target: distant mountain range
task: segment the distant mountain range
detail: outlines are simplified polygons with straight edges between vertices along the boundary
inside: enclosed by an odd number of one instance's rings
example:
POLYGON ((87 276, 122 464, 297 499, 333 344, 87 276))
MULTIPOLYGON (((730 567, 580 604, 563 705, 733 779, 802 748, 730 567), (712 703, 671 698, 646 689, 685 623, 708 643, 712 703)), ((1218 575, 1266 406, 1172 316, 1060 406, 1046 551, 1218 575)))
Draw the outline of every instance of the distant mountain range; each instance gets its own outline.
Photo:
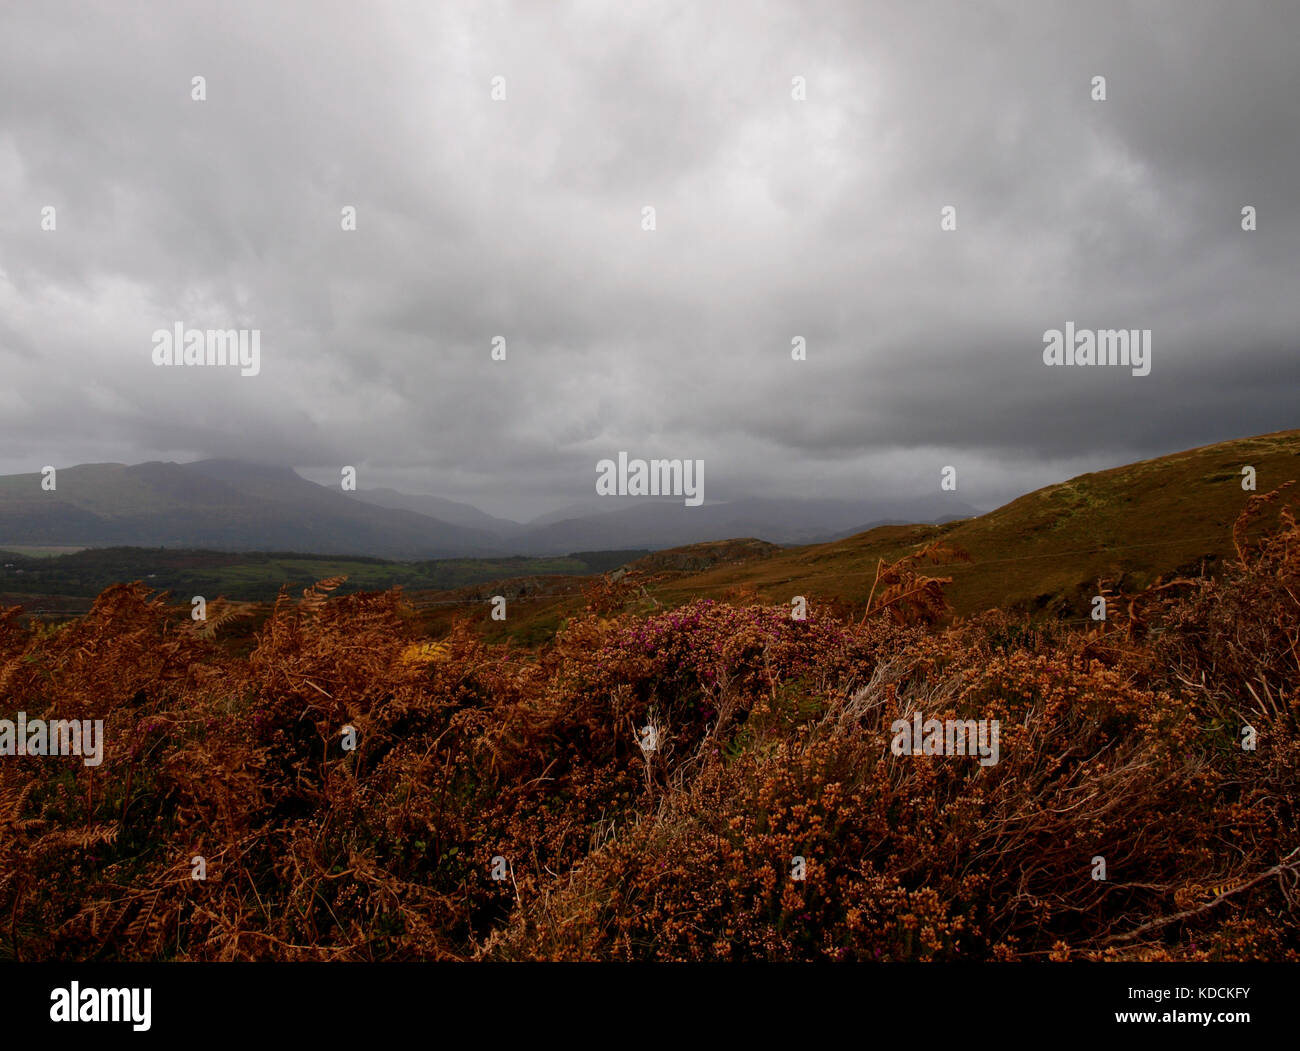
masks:
POLYGON ((522 523, 492 516, 471 505, 436 496, 377 489, 350 493, 313 483, 291 469, 230 460, 207 460, 192 463, 88 464, 58 469, 56 490, 44 491, 40 473, 0 476, 0 546, 130 546, 362 555, 395 559, 553 555, 582 551, 639 548, 654 550, 740 536, 758 537, 779 544, 802 544, 833 540, 882 524, 901 522, 945 522, 979 513, 948 492, 914 500, 851 501, 750 498, 686 508, 680 500, 621 498, 595 499, 522 523))

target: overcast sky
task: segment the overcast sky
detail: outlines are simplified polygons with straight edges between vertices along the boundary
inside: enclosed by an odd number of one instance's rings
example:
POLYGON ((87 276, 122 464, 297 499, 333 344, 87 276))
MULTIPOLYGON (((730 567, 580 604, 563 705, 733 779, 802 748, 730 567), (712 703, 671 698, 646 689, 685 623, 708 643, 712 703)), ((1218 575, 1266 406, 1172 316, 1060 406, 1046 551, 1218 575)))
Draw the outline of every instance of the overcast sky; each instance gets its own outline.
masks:
POLYGON ((617 455, 704 458, 708 500, 745 494, 862 498, 937 491, 941 466, 955 464, 962 498, 981 508, 1084 471, 1300 423, 1300 3, 1163 3, 627 3, 84 3, 8 0, 0 8, 0 474, 85 462, 248 458, 291 465, 321 481, 354 464, 361 488, 384 485, 445 495, 520 519, 595 494, 596 460, 617 455), (195 328, 260 328, 262 372, 154 366, 151 333, 179 322, 195 328), (1044 366, 1043 332, 1065 326, 1152 329, 1152 372, 1044 366), (939 229, 943 206, 956 207, 957 230, 939 229), (792 337, 807 339, 807 361, 791 361, 792 337), (341 208, 357 208, 357 230, 341 230, 341 208), (1257 208, 1257 231, 1240 229, 1245 205, 1257 208), (206 77, 206 101, 192 100, 192 77, 206 77), (57 229, 41 230, 43 207, 55 206, 57 229), (507 360, 490 359, 496 335, 506 337, 507 360), (1106 102, 1091 99, 1096 75, 1106 77, 1106 102), (806 100, 792 98, 793 77, 806 78, 806 100), (506 100, 492 100, 493 77, 504 77, 506 100), (643 207, 654 207, 656 230, 642 230, 643 207))

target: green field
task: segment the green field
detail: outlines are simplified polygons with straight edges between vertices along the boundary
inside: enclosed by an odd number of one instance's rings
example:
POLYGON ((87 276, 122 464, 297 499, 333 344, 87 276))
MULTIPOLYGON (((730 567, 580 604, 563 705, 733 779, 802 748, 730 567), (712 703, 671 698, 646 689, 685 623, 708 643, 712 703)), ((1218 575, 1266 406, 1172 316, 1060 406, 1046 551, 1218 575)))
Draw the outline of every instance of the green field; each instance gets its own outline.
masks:
POLYGON ((0 556, 18 555, 29 557, 52 557, 67 554, 74 554, 86 549, 78 546, 47 546, 25 545, 10 545, 0 549, 0 556))
POLYGON ((384 590, 398 586, 413 591, 446 591, 499 579, 526 576, 583 576, 603 572, 646 554, 643 550, 579 553, 566 556, 539 558, 455 559, 403 562, 373 558, 303 555, 288 553, 230 553, 213 551, 119 547, 84 549, 68 554, 35 554, 0 548, 0 592, 13 596, 95 596, 113 584, 140 580, 181 600, 196 595, 251 601, 272 601, 284 584, 298 590, 328 577, 347 576, 347 582, 337 593, 384 590))

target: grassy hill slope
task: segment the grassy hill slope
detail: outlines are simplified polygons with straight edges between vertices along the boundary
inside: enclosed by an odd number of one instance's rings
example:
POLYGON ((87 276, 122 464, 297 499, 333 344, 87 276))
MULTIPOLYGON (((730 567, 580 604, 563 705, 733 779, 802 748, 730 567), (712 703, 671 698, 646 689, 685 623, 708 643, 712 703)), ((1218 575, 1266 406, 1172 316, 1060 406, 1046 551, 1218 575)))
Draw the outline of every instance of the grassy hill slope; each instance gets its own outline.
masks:
MULTIPOLYGON (((1221 443, 1085 475, 1028 494, 986 515, 942 525, 884 526, 832 543, 779 549, 751 541, 737 549, 734 557, 716 560, 712 545, 693 545, 656 554, 630 566, 655 576, 648 593, 668 607, 699 597, 721 598, 734 589, 752 590, 758 601, 787 604, 794 595, 860 607, 866 602, 879 558, 890 562, 939 537, 969 552, 973 561, 934 568, 933 574, 954 578, 946 592, 956 614, 970 614, 991 608, 1037 612, 1069 619, 1086 617, 1100 578, 1131 591, 1180 573, 1212 572, 1232 553, 1231 528, 1251 493, 1242 490, 1242 467, 1253 465, 1260 494, 1300 477, 1300 429, 1221 443), (692 562, 702 562, 709 567, 692 572, 692 562)), ((581 607, 576 598, 568 610, 547 609, 550 622, 581 607)), ((535 638, 537 625, 517 621, 510 627, 535 638)))
POLYGON ((1198 571, 1203 561, 1209 570, 1232 553, 1230 528, 1251 494, 1242 490, 1242 466, 1254 466, 1261 494, 1300 477, 1300 431, 1289 431, 1221 443, 1086 475, 1030 493, 986 515, 940 526, 887 526, 832 543, 792 549, 743 566, 723 566, 665 583, 659 600, 685 600, 689 595, 716 594, 740 585, 752 586, 765 601, 786 602, 795 594, 830 597, 849 603, 864 602, 879 558, 892 560, 939 536, 969 552, 973 560, 934 570, 954 580, 947 592, 957 614, 973 613, 990 608, 1041 610, 1083 617, 1099 578, 1107 578, 1129 589, 1150 585, 1157 576, 1198 571))

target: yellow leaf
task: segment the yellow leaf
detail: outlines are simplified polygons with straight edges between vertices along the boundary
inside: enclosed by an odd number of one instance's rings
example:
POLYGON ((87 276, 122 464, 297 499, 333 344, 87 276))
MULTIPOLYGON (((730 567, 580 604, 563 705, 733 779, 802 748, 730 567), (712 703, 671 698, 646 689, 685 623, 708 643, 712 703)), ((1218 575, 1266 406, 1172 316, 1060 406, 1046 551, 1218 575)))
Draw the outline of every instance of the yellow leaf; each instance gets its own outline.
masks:
POLYGON ((450 660, 451 654, 450 648, 446 642, 432 643, 414 643, 403 651, 400 658, 403 664, 425 664, 450 660))

